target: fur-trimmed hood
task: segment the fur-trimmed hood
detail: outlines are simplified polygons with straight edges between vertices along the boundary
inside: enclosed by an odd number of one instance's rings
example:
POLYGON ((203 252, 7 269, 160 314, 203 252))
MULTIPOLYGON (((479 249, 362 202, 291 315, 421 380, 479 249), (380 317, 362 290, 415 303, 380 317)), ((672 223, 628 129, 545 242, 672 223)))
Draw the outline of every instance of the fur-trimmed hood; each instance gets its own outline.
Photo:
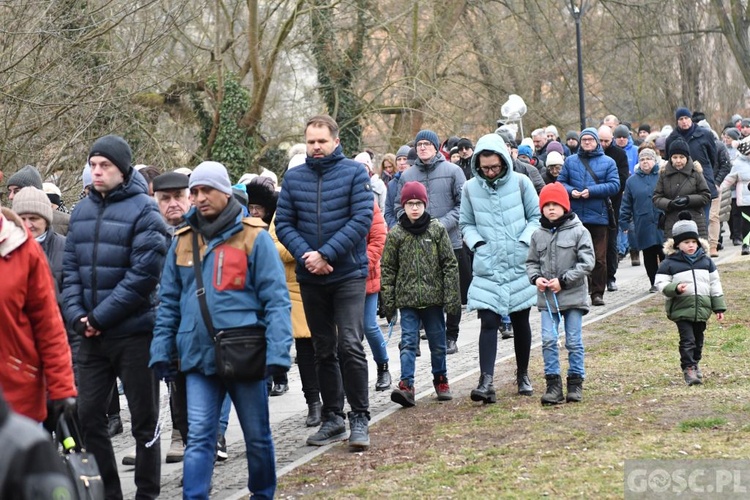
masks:
MULTIPOLYGON (((671 255, 676 253, 680 250, 674 246, 674 238, 668 238, 665 242, 663 246, 663 250, 665 255, 671 255)), ((709 242, 703 238, 699 238, 699 242, 704 251, 708 252, 709 248, 709 242)))

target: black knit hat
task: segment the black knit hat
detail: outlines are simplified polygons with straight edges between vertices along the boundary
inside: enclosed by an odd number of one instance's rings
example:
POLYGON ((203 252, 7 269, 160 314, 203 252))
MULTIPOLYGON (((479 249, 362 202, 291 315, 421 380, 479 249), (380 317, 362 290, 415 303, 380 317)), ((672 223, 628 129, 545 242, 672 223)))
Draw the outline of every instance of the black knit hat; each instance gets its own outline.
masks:
POLYGON ((457 148, 458 146, 459 152, 462 148, 466 148, 473 149, 473 145, 470 139, 464 137, 460 139, 457 143, 457 148))
POLYGON ((122 137, 114 135, 107 135, 97 140, 92 146, 88 156, 89 161, 92 156, 103 156, 109 160, 126 176, 130 173, 132 158, 132 153, 128 144, 122 137))
POLYGON ((677 138, 670 144, 668 154, 670 158, 675 154, 679 154, 684 156, 690 159, 690 150, 688 145, 683 139, 677 138))

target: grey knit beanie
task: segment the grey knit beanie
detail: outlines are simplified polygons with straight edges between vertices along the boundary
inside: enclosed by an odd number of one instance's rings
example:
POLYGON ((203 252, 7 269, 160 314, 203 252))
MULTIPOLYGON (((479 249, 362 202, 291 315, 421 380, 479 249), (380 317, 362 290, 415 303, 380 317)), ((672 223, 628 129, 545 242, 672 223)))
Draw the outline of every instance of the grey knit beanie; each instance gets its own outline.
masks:
POLYGON ((679 244, 679 243, 688 239, 694 239, 700 243, 697 224, 693 221, 690 213, 686 211, 683 211, 678 214, 679 220, 672 226, 672 234, 675 246, 679 244))
POLYGON ((395 156, 396 158, 403 157, 407 157, 410 149, 411 148, 407 145, 402 145, 398 150, 395 156))
POLYGON ((233 196, 232 186, 226 169, 224 165, 218 162, 212 161, 204 161, 196 167, 190 177, 189 188, 191 189, 197 185, 208 186, 218 190, 230 196, 233 196))
POLYGON ((49 228, 52 224, 53 212, 49 199, 43 191, 32 186, 28 186, 21 189, 14 197, 12 204, 12 210, 20 215, 27 214, 33 214, 38 215, 46 220, 49 228))
POLYGON ((26 165, 8 178, 7 185, 10 186, 17 186, 21 188, 31 186, 41 190, 43 189, 43 181, 41 176, 37 169, 30 165, 26 165))

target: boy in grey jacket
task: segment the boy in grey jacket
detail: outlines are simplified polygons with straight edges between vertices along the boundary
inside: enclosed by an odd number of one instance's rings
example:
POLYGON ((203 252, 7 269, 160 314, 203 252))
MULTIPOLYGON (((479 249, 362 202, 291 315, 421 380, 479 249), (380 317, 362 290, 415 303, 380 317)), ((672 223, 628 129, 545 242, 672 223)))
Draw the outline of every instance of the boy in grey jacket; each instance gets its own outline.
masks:
POLYGON ((595 257, 591 236, 574 212, 570 212, 570 203, 567 191, 561 183, 555 182, 544 187, 539 196, 542 213, 541 227, 533 233, 526 263, 527 276, 537 288, 537 306, 541 312, 543 357, 547 389, 540 401, 544 406, 563 402, 563 397, 558 348, 558 329, 563 316, 569 363, 567 382, 567 402, 578 402, 582 401, 582 384, 585 376, 584 363, 584 348, 582 340, 582 317, 589 311, 587 275, 594 269, 595 257))

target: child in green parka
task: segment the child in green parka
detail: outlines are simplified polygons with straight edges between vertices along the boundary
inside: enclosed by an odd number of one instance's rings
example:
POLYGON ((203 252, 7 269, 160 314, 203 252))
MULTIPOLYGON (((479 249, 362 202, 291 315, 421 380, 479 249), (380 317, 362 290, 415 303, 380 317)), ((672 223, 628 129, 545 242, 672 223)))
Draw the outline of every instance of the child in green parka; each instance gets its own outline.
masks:
POLYGON ((458 266, 448 233, 442 224, 425 211, 428 200, 426 188, 419 182, 414 181, 405 183, 401 191, 401 204, 405 211, 398 223, 388 234, 381 262, 381 283, 386 315, 389 322, 398 308, 400 312, 402 336, 400 346, 401 377, 398 386, 391 394, 391 400, 405 407, 415 406, 414 374, 419 325, 422 321, 428 339, 431 356, 433 382, 439 401, 452 399, 447 377, 445 312, 456 314, 460 311, 458 276, 458 266))

